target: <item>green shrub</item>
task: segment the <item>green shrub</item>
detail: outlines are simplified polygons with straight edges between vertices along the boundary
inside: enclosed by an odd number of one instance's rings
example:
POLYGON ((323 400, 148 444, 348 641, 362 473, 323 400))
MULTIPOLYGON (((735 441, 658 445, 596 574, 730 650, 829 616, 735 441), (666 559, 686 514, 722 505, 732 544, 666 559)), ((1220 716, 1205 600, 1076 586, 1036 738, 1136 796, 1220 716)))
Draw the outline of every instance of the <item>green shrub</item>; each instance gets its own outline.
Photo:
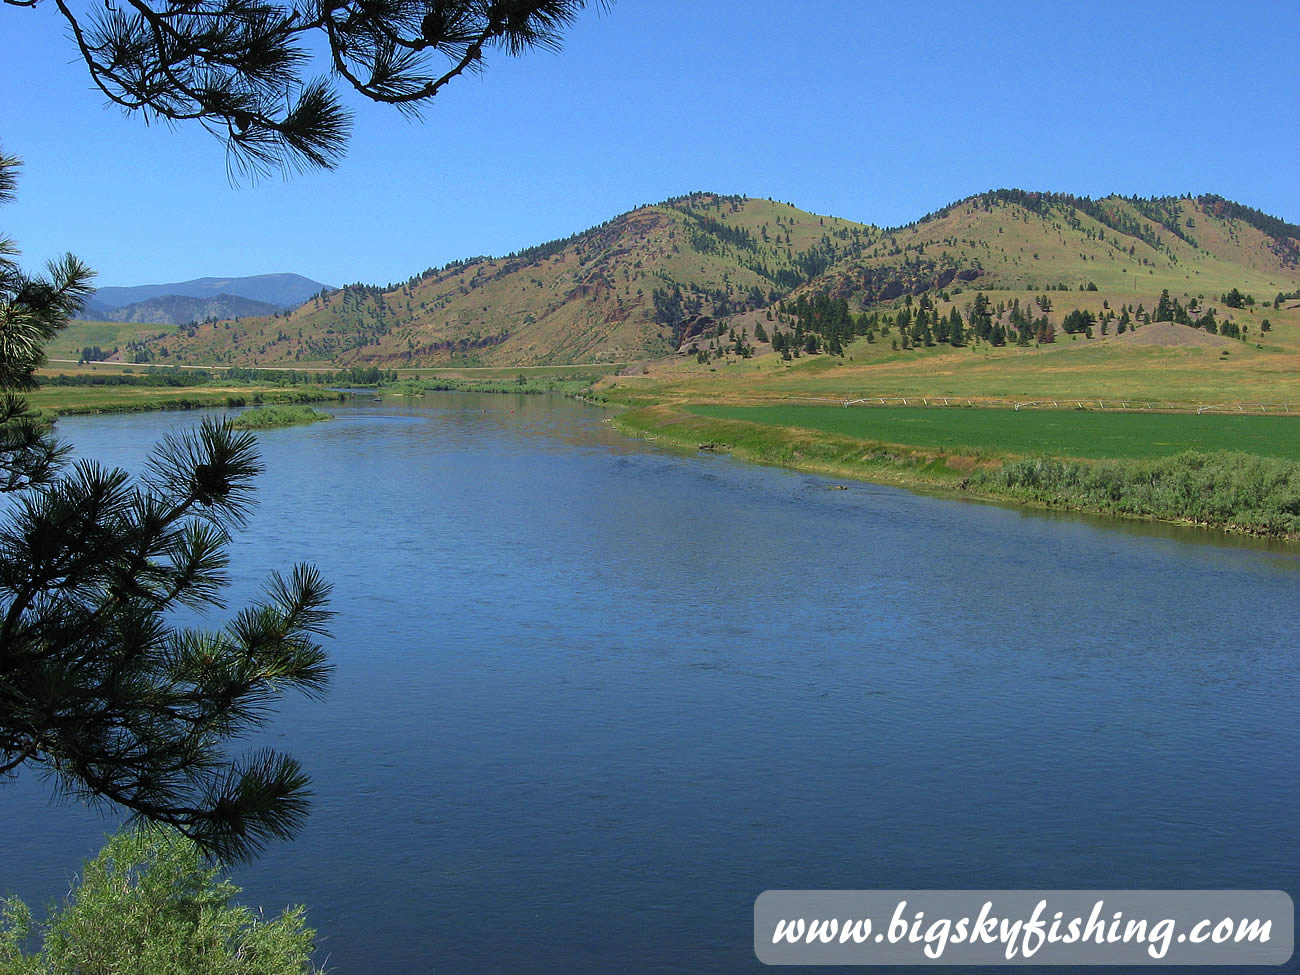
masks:
POLYGON ((277 428, 286 426, 311 423, 333 418, 330 414, 319 412, 308 406, 302 405, 266 405, 247 411, 232 419, 232 426, 239 429, 258 430, 277 428))
POLYGON ((303 908, 292 908, 270 921, 230 900, 239 892, 220 866, 206 863, 197 845, 173 830, 153 827, 115 834, 96 858, 86 863, 78 883, 44 924, 33 924, 31 910, 15 897, 0 903, 0 975, 304 975, 317 972, 310 962, 315 932, 306 926, 303 908), (39 935, 43 945, 34 955, 22 950, 32 935, 39 935))
POLYGON ((972 486, 1042 504, 1174 520, 1187 520, 1222 527, 1240 528, 1271 535, 1300 534, 1300 464, 1293 461, 1228 451, 1206 453, 1190 451, 1166 458, 1138 461, 1077 462, 1044 457, 1009 460, 996 470, 976 472, 971 479, 972 486))

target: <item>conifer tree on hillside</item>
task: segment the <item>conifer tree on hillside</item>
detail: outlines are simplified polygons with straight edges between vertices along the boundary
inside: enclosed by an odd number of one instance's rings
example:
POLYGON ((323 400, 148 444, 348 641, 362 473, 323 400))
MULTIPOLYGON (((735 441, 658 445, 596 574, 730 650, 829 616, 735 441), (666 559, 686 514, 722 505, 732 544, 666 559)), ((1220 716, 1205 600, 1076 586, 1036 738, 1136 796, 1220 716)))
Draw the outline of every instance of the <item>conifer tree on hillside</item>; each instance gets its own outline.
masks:
POLYGON ((1163 290, 1157 305, 1153 318, 1155 322, 1174 321, 1174 308, 1168 290, 1163 290))
POLYGON ((948 321, 948 338, 949 344, 955 347, 959 347, 965 345, 965 336, 961 314, 955 306, 951 309, 948 321))

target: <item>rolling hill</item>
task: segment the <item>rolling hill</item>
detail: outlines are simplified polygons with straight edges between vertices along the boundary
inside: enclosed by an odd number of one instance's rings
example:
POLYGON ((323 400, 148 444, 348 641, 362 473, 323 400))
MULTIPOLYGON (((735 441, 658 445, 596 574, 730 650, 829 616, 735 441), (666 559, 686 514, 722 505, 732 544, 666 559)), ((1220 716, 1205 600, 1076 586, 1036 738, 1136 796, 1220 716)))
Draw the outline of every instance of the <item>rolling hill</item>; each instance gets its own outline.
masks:
POLYGON ((140 324, 175 325, 212 319, 227 319, 244 317, 272 315, 283 309, 279 305, 229 294, 221 294, 206 298, 170 294, 131 303, 117 308, 102 310, 94 320, 109 322, 120 322, 140 324))
MULTIPOLYGON (((1263 300, 1300 290, 1300 228, 1219 197, 1093 200, 1065 195, 999 189, 959 201, 903 227, 885 229, 837 217, 815 215, 772 200, 698 192, 634 210, 584 232, 500 258, 479 257, 424 271, 392 289, 356 284, 312 297, 292 311, 184 328, 167 338, 161 362, 284 365, 519 365, 627 361, 665 356, 734 325, 751 329, 779 302, 816 294, 844 300, 852 312, 890 306, 909 295, 975 292, 1097 291, 1153 306, 1161 290, 1213 300, 1234 288, 1263 300)), ((1069 310, 1058 300, 1055 318, 1069 310)))
POLYGON ((1097 201, 1064 195, 1000 190, 968 198, 885 235, 869 253, 840 262, 808 289, 866 303, 945 286, 954 271, 975 268, 980 289, 1031 291, 1045 289, 1074 290, 1094 284, 1099 291, 1143 295, 1162 291, 1222 294, 1234 287, 1272 297, 1278 287, 1300 277, 1300 229, 1217 197, 1147 200, 1112 197, 1097 201))

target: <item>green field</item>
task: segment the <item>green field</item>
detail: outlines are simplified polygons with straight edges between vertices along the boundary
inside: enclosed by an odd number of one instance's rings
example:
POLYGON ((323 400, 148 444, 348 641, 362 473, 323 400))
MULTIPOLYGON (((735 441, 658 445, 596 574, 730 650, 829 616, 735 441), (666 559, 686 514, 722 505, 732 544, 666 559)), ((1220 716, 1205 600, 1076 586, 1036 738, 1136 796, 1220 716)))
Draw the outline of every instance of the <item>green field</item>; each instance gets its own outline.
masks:
POLYGON ((1059 457, 1136 459, 1169 456, 1188 450, 1231 450, 1300 461, 1300 417, 1202 414, 1131 413, 1052 410, 1013 410, 924 407, 864 407, 691 405, 686 411, 700 416, 811 430, 864 440, 954 451, 985 451, 1001 454, 1048 454, 1059 457))

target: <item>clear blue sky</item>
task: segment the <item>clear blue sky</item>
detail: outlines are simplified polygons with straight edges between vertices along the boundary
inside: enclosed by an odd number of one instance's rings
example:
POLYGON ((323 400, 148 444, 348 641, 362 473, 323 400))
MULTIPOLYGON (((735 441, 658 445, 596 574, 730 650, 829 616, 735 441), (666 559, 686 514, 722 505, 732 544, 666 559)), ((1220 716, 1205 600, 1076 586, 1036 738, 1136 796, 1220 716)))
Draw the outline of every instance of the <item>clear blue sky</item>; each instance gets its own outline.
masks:
POLYGON ((0 210, 0 229, 17 241, 30 268, 69 249, 98 269, 100 286, 178 281, 200 276, 292 271, 332 284, 393 282, 457 257, 502 253, 573 233, 637 206, 696 189, 777 198, 811 211, 886 225, 904 223, 968 194, 1003 186, 1089 195, 1215 193, 1300 223, 1300 8, 1293 2, 1046 3, 1001 1, 904 4, 863 0, 617 0, 607 12, 588 11, 567 35, 564 53, 490 59, 484 74, 452 83, 421 122, 409 122, 384 106, 359 103, 351 150, 339 169, 231 187, 221 145, 197 128, 151 127, 110 107, 91 86, 50 0, 31 10, 0 5, 0 146, 26 160, 17 203, 0 210))

